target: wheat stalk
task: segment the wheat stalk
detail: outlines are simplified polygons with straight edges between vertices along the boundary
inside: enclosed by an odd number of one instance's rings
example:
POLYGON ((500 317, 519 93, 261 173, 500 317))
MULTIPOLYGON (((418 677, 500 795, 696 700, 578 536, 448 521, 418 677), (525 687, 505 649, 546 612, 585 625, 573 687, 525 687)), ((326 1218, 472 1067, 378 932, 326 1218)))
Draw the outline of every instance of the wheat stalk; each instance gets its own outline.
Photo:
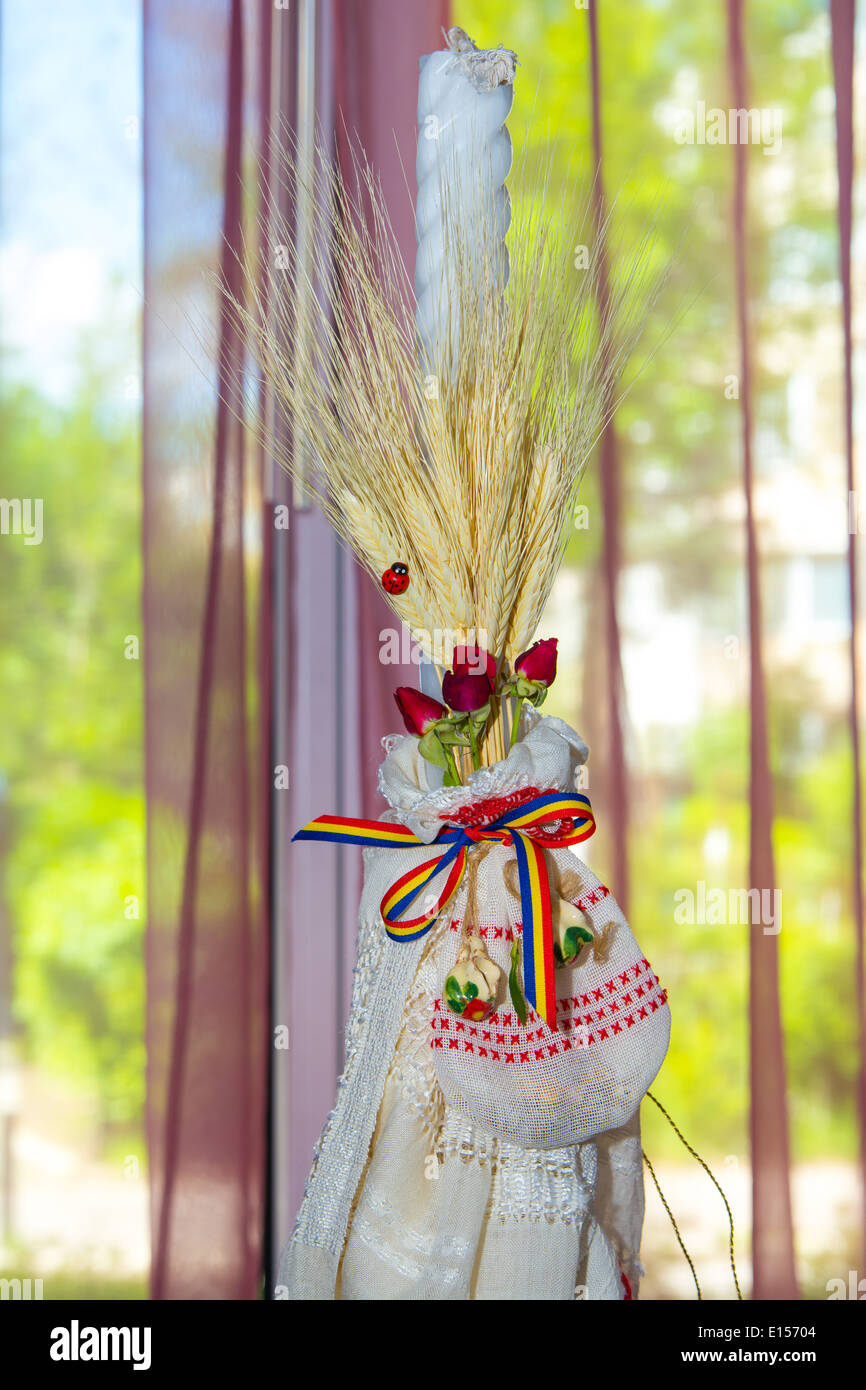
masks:
MULTIPOLYGON (((534 200, 517 197, 510 241, 512 274, 503 296, 499 256, 483 209, 449 218, 446 202, 448 302, 452 332, 444 335, 436 362, 419 363, 412 322, 414 300, 378 181, 357 148, 346 176, 321 148, 311 169, 284 137, 282 187, 305 188, 315 221, 302 257, 272 202, 265 208, 263 265, 242 257, 245 281, 242 297, 221 286, 289 430, 262 429, 262 440, 274 458, 303 484, 375 580, 397 559, 409 565, 410 585, 404 595, 384 595, 426 654, 448 665, 452 644, 482 630, 496 660, 510 662, 532 639, 556 574, 583 469, 616 398, 616 381, 636 338, 637 326, 659 283, 651 268, 651 231, 614 277, 603 321, 597 312, 598 256, 578 274, 571 263, 576 239, 595 247, 588 194, 571 209, 565 184, 557 204, 548 178, 534 200)), ((505 753, 502 732, 495 729, 484 741, 485 757, 505 753)))
POLYGON ((511 661, 520 653, 533 634, 555 574, 552 555, 561 532, 561 488, 556 456, 548 445, 534 458, 532 473, 527 492, 524 532, 525 537, 520 560, 520 582, 509 617, 509 626, 505 646, 506 658, 511 661))

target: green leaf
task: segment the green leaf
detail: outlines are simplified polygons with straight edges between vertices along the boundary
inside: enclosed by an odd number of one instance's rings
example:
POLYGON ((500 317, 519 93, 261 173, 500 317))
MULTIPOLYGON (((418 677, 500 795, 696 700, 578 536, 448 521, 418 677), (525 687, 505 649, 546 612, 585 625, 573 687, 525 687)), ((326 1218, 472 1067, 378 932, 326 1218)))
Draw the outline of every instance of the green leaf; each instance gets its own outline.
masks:
POLYGON ((419 750, 423 757, 435 765, 444 769, 448 770, 448 761, 444 750, 434 729, 430 729, 419 739, 419 750))
POLYGON ((527 1016, 527 1006, 518 977, 519 949, 518 943, 515 942, 510 953, 511 963, 511 969, 509 975, 509 992, 514 1009, 521 1025, 525 1024, 527 1016))
POLYGON ((586 927, 576 925, 567 928, 564 933, 564 940, 561 950, 559 941, 554 943, 554 952, 563 963, 568 963, 575 959, 585 945, 593 941, 592 933, 586 927))
POLYGON ((464 996, 470 1000, 478 996, 478 987, 474 982, 468 981, 464 988, 464 996))
POLYGON ((565 931, 562 943, 554 942, 554 953, 559 963, 568 964, 576 958, 582 945, 576 944, 574 929, 570 928, 565 931))
POLYGON ((468 746, 468 740, 460 731, 449 723, 443 720, 438 722, 435 728, 435 732, 441 744, 448 747, 459 746, 468 746))

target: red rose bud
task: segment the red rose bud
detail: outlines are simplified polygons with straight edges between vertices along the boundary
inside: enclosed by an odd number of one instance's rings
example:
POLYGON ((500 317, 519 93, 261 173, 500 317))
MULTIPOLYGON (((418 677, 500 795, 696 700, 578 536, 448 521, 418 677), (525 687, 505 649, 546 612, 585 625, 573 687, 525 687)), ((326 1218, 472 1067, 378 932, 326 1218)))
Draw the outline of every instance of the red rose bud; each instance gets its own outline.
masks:
POLYGON ((420 737, 441 719, 447 717, 448 712, 444 705, 421 692, 408 687, 399 687, 394 693, 394 697, 404 721, 405 726, 409 733, 420 737))
POLYGON ((452 710, 463 713, 479 709, 488 703, 491 697, 492 686, 488 674, 480 675, 458 674, 454 672, 447 672, 443 678, 442 685, 443 697, 452 710))
POLYGON ((497 668, 496 659, 477 645, 455 646, 452 661, 452 671, 457 676, 486 676, 492 692, 495 683, 497 668))
POLYGON ((557 666, 557 639, 546 639, 538 641, 529 649, 515 659, 514 668, 516 674, 535 684, 549 687, 555 679, 557 666))

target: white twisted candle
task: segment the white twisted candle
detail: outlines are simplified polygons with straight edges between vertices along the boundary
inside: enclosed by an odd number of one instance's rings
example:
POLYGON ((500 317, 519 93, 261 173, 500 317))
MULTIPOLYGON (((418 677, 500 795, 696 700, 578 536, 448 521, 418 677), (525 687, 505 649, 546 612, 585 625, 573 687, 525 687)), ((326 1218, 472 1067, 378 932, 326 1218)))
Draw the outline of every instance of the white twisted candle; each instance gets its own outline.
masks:
MULTIPOLYGON (((442 360, 449 336, 460 331, 456 315, 448 309, 453 295, 455 259, 466 257, 479 283, 482 274, 500 281, 503 292, 508 279, 508 260, 504 239, 511 219, 510 201, 504 182, 511 165, 511 141, 504 124, 512 104, 516 55, 507 49, 478 50, 462 29, 452 27, 447 36, 449 48, 420 58, 418 117, 415 290, 417 303, 416 322, 421 360, 435 373, 442 360)), ((456 337, 450 346, 456 352, 456 337)))

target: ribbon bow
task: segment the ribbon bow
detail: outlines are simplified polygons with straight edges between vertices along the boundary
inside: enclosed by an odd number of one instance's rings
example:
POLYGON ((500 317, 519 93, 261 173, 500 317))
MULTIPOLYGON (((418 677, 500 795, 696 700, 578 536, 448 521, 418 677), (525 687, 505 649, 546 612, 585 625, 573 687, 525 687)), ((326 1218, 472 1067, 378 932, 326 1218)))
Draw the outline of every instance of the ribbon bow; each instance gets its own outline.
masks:
MULTIPOLYGON (((454 895, 463 876, 470 848, 481 841, 496 841, 514 848, 518 869, 523 931, 524 992, 531 1006, 552 1030, 555 1026, 556 1005, 550 888, 543 846, 558 847, 575 844, 590 837, 596 826, 589 800, 585 795, 547 792, 509 810, 491 823, 475 827, 443 827, 432 846, 441 847, 443 852, 399 877, 383 896, 380 910, 389 937, 398 942, 423 938, 454 895), (441 873, 446 875, 438 895, 425 901, 423 914, 409 919, 401 916, 441 873)), ((406 825, 322 815, 294 834, 293 840, 319 840, 395 849, 416 848, 425 844, 406 825)))

